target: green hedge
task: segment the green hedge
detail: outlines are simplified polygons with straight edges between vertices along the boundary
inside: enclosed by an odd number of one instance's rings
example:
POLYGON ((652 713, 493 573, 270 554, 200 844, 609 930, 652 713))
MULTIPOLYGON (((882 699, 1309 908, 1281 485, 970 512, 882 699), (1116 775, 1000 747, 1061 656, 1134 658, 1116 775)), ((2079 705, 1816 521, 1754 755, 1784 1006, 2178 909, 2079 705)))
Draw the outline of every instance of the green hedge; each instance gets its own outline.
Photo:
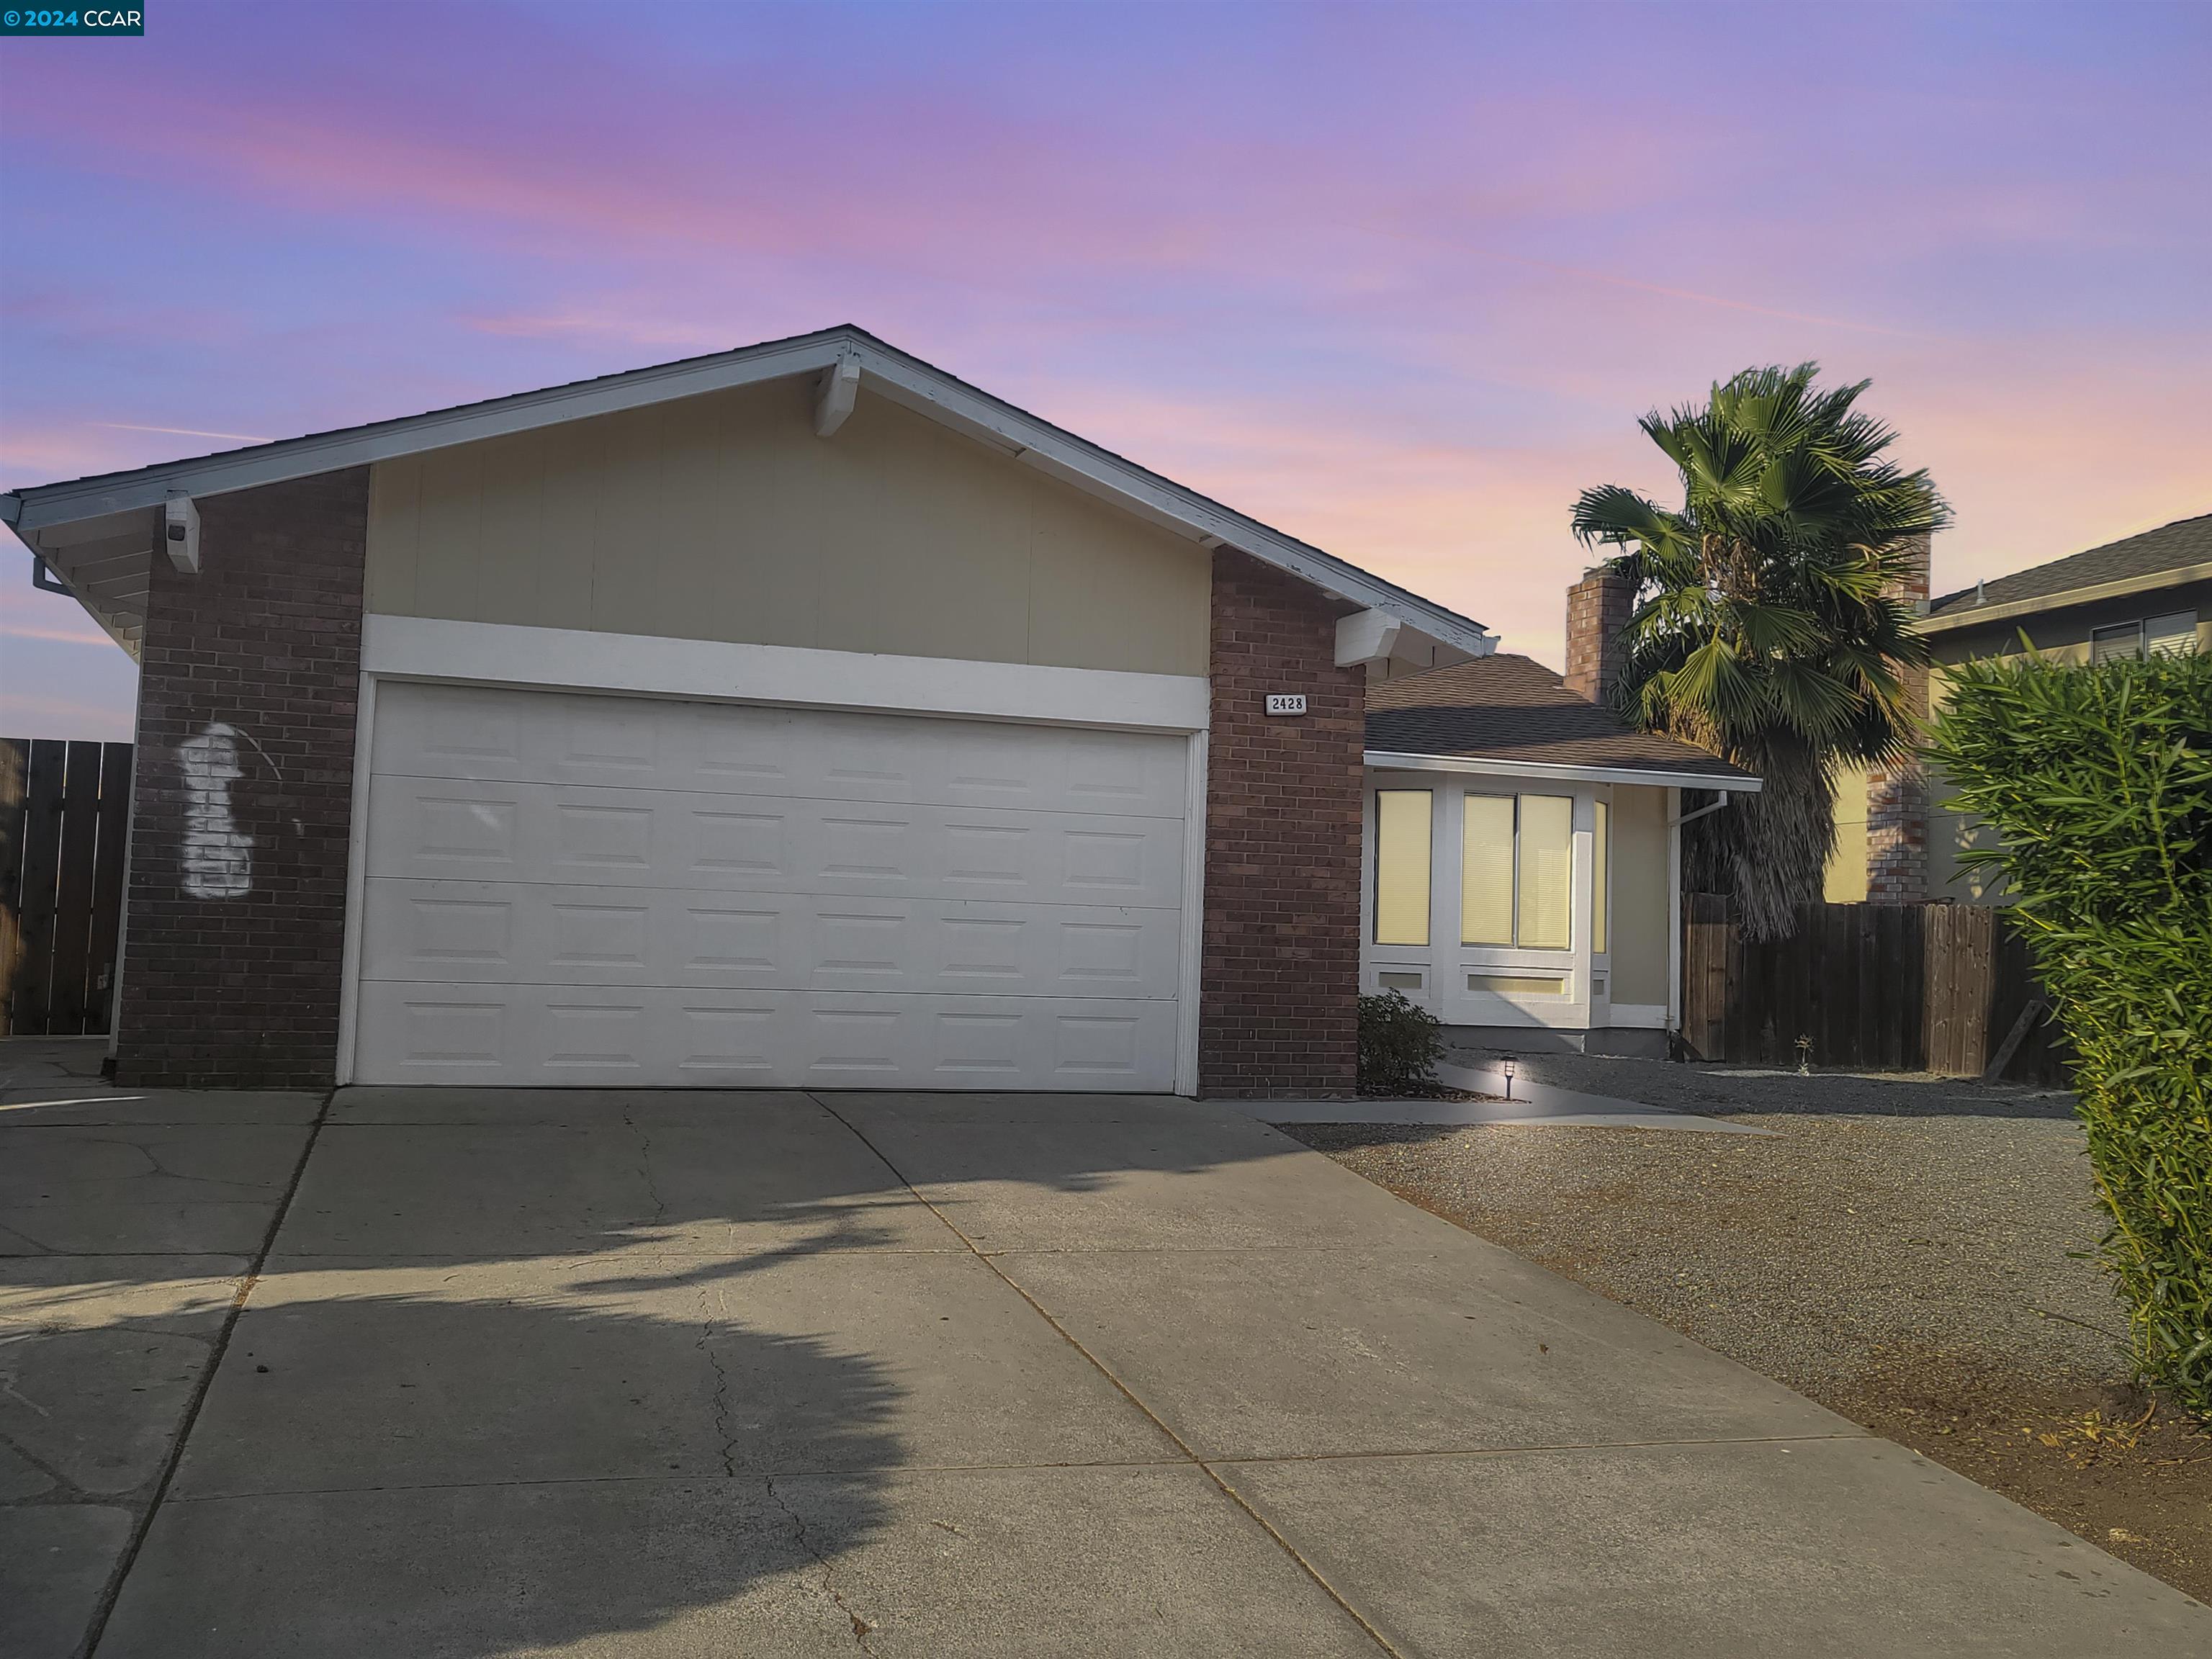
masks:
POLYGON ((1954 669, 1933 754, 1957 786, 1958 804, 1995 826, 1998 847, 1973 857, 2002 869, 2057 1012, 2078 1054, 2076 1084, 2099 1194, 2112 1219, 2101 1253, 2127 1305, 2139 1369, 2197 1413, 2212 1419, 2212 656, 2185 655, 2083 666, 2059 666, 2032 657, 1954 669))

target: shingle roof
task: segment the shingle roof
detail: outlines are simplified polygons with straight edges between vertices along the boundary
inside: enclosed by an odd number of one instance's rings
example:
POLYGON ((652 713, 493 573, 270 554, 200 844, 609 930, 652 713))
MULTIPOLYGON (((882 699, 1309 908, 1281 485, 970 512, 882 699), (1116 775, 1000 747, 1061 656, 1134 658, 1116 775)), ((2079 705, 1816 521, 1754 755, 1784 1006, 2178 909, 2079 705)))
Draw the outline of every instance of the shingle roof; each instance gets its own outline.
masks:
MULTIPOLYGON (((2212 562, 2212 514, 2176 521, 2145 532, 1984 582, 1980 592, 1982 604, 1991 605, 2014 603, 2212 562)), ((1936 599, 1929 608, 1930 616, 1976 608, 1977 589, 1968 588, 1936 599)))
POLYGON ((1559 676, 1525 656, 1499 653, 1391 680, 1371 686, 1367 695, 1366 740, 1370 750, 1685 774, 1747 781, 1752 775, 1689 744, 1634 730, 1607 710, 1565 689, 1559 676))

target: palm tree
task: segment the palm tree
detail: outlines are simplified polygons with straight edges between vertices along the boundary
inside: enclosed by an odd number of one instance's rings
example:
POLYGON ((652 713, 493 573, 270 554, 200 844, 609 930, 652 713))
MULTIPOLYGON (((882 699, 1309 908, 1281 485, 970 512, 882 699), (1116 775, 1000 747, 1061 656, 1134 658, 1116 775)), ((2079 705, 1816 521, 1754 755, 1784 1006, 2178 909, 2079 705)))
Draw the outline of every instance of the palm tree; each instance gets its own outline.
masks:
POLYGON ((1680 471, 1684 503, 1670 511, 1620 485, 1588 489, 1575 504, 1572 528, 1584 545, 1623 548, 1610 567, 1637 583, 1638 604, 1624 631, 1615 707, 1643 728, 1680 737, 1764 777, 1765 790, 1687 827, 1684 876, 1692 889, 1730 894, 1748 938, 1787 937, 1796 905, 1820 898, 1824 868, 1834 848, 1837 773, 1842 767, 1902 760, 1919 734, 1905 692, 1908 673, 1929 659, 1899 591, 1909 568, 1900 544, 1946 525, 1949 512, 1923 470, 1906 472, 1882 458, 1896 434, 1853 407, 1868 381, 1824 392, 1814 385, 1818 365, 1749 369, 1712 388, 1707 404, 1644 416, 1639 425, 1680 471))

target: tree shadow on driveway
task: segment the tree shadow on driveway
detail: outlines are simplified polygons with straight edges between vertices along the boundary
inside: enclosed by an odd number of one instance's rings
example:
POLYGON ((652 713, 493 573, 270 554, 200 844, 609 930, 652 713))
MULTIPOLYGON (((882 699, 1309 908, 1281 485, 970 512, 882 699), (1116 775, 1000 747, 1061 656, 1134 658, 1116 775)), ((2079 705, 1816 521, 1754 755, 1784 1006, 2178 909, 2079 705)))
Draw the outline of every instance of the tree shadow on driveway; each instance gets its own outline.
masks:
MULTIPOLYGON (((803 1096, 352 1091, 334 1103, 99 1644, 100 1655, 381 1652, 465 1656, 617 1648, 666 1626, 673 1650, 851 1651, 860 1631, 837 1585, 837 1563, 885 1533, 888 1486, 904 1471, 1171 1462, 1172 1448, 876 1153, 876 1139, 949 1143, 916 1182, 954 1214, 977 1193, 1029 1192, 1022 1213, 1122 1182, 1167 1180, 1297 1150, 1255 1125, 1176 1103, 1055 1103, 1056 1125, 1008 1132, 1002 1110, 880 1098, 830 1109, 803 1096)), ((100 1366, 92 1346, 149 1332, 112 1315, 130 1289, 167 1282, 176 1260, 121 1255, 76 1275, 61 1256, 9 1316, 48 1349, 44 1388, 82 1387, 100 1366)), ((120 1432, 122 1413, 95 1413, 60 1426, 57 1466, 120 1432)), ((54 1485, 36 1500, 52 1506, 152 1498, 54 1485)), ((0 1428, 35 1441, 46 1426, 0 1401, 0 1428)))

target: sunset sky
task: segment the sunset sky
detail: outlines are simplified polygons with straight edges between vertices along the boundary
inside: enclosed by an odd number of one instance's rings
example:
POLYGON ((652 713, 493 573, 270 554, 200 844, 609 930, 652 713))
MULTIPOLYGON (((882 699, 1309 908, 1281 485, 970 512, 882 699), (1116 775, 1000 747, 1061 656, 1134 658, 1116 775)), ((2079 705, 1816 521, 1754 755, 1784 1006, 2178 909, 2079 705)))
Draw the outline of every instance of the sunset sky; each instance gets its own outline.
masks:
MULTIPOLYGON (((1578 489, 1614 481, 1667 495, 1672 475, 1633 421, 1747 365, 1816 359, 1901 430, 1900 458, 1932 469, 1959 521, 1936 544, 1940 589, 2212 509, 2212 6, 1237 6, 200 5, 149 0, 144 40, 0 40, 0 486, 21 486, 419 410, 849 322, 1173 477, 1462 611, 1556 665, 1565 588, 1585 562, 1565 528, 1578 489)), ((0 569, 0 734, 127 738, 133 671, 70 601, 34 592, 14 544, 0 569)))

